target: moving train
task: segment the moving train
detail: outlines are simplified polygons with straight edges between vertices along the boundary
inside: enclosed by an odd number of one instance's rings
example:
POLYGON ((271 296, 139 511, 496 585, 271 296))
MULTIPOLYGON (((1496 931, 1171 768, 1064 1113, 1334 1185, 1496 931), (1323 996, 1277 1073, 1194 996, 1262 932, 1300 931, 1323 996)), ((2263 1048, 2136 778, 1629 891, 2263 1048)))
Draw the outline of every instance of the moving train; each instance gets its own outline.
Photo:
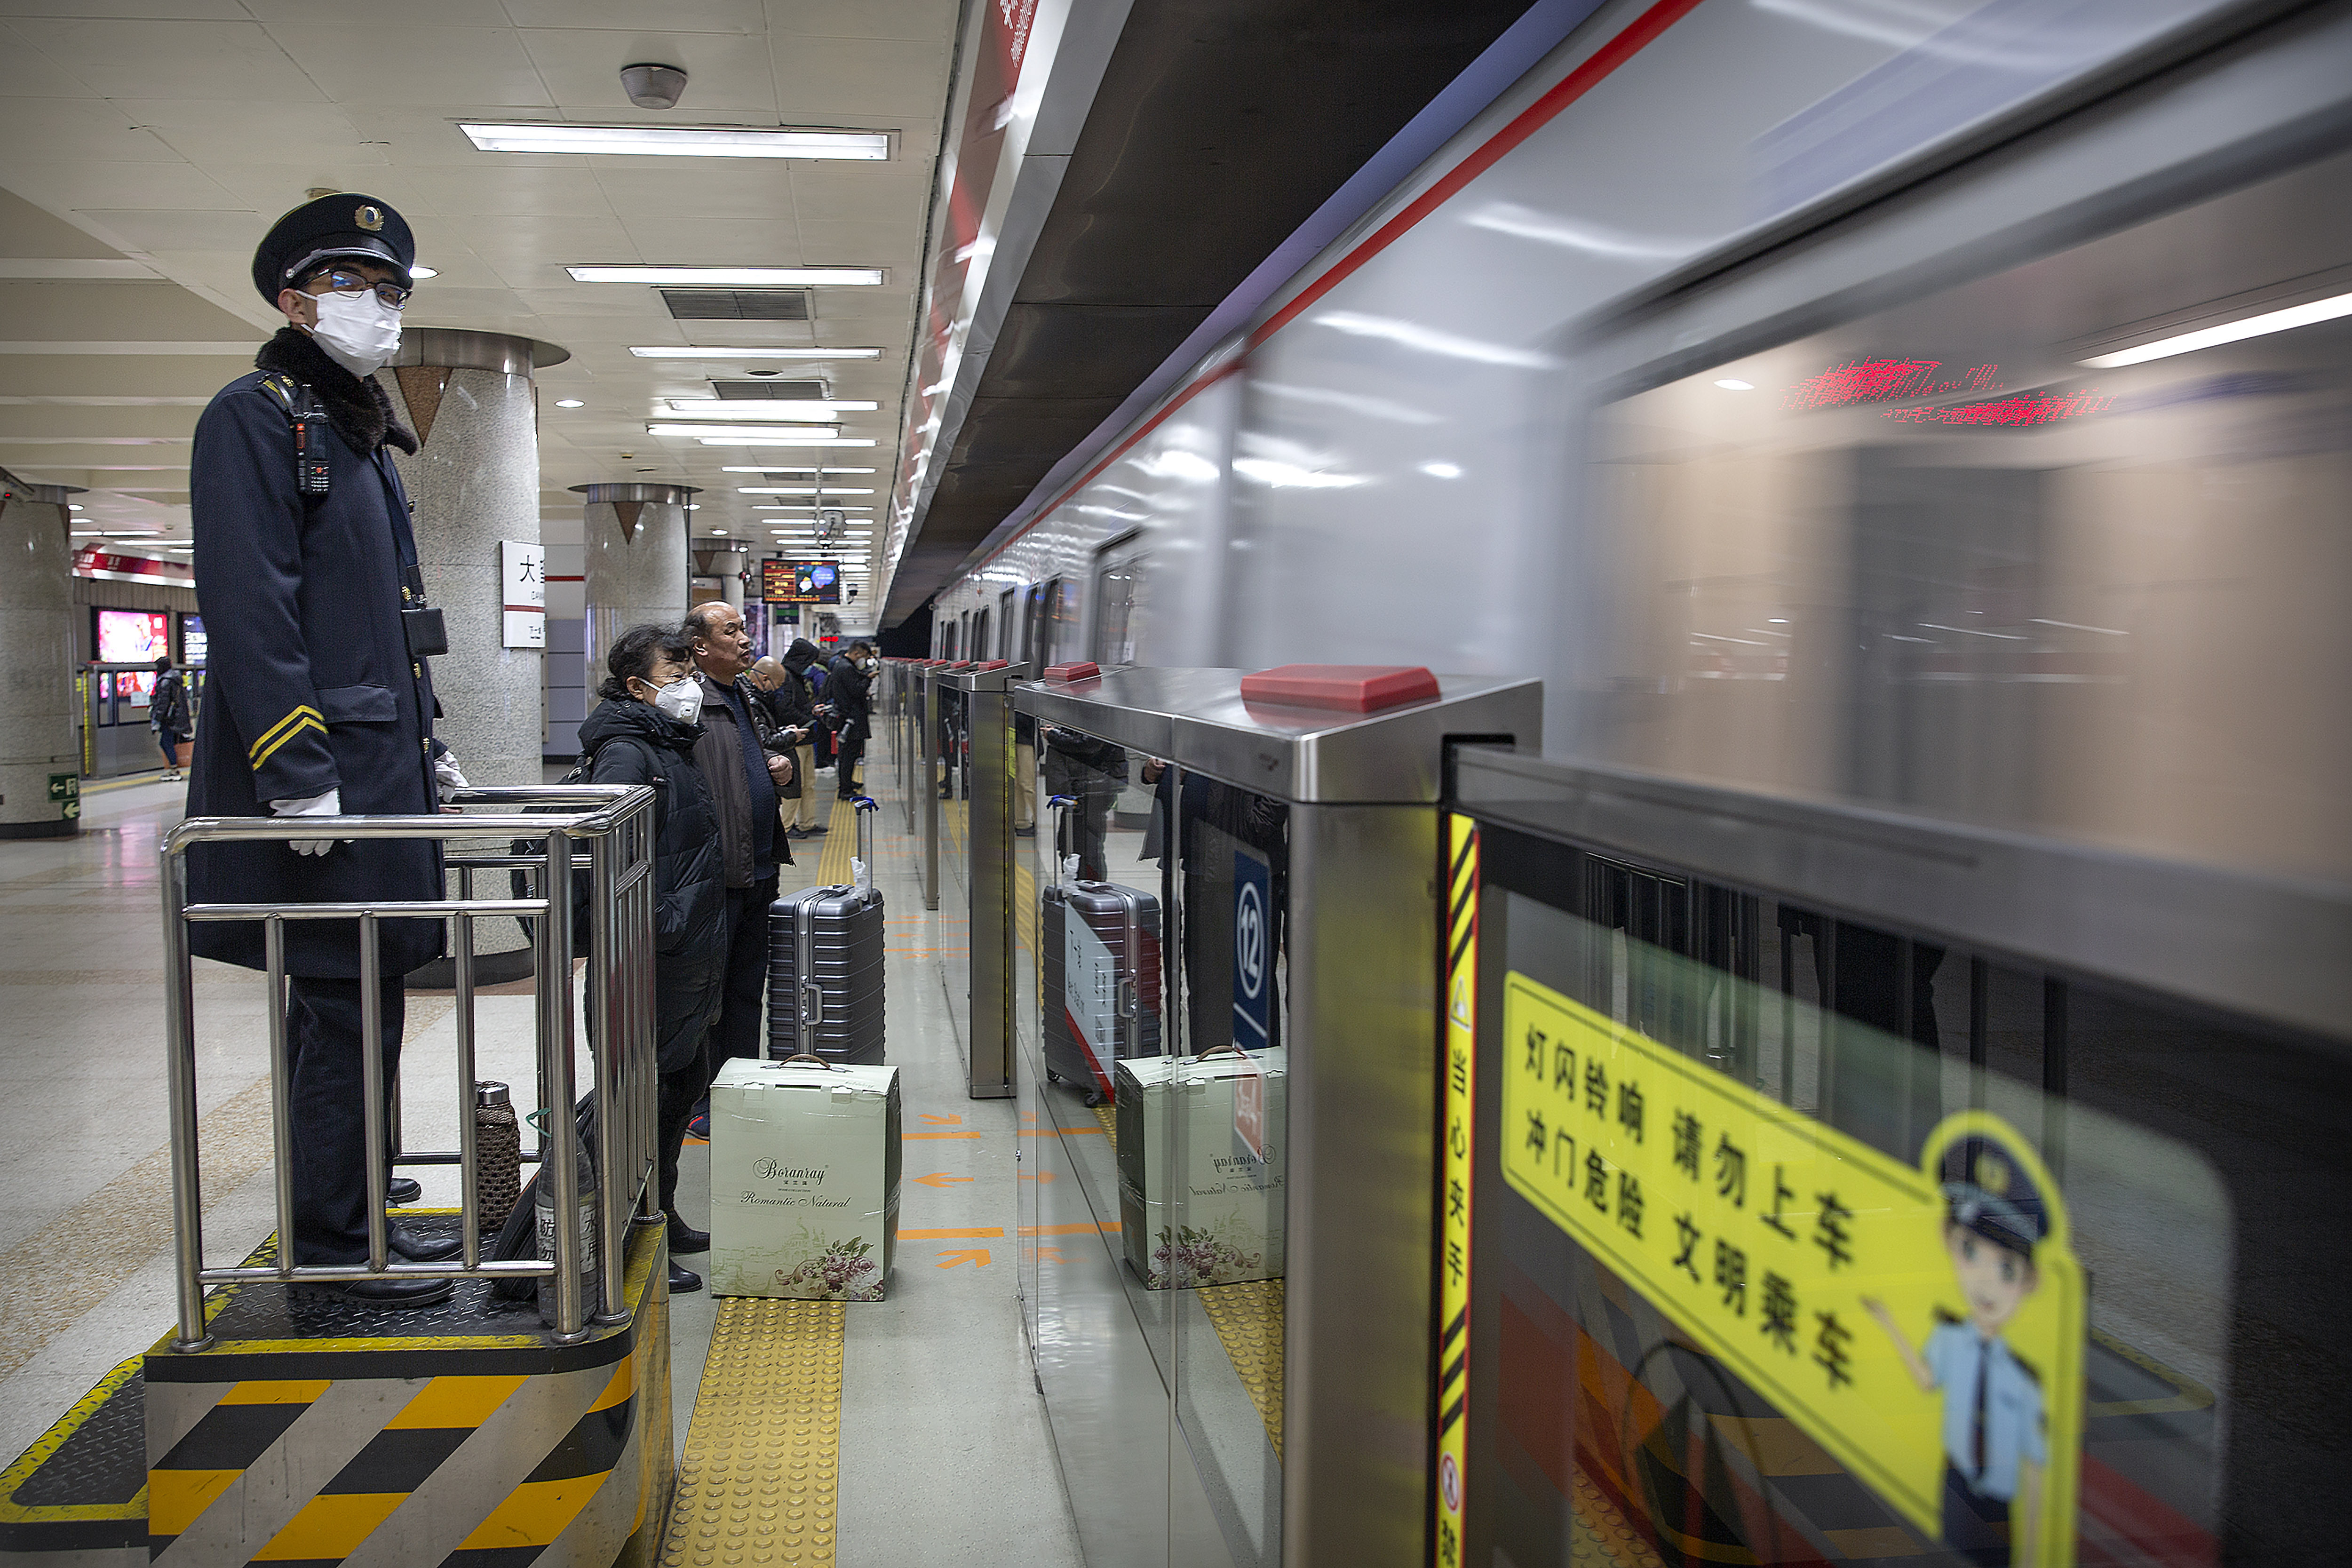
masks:
MULTIPOLYGON (((1686 1047, 1769 1097, 1907 1163, 1983 1081, 2027 1085, 2044 1180, 2068 1188, 2089 1313, 2076 1560, 2111 1563, 2336 1562, 2352 1373, 2335 1304, 2352 1279, 2352 640, 2342 632, 2352 537, 2352 5, 2211 0, 1622 0, 1605 5, 1055 489, 1013 514, 932 604, 935 657, 1251 669, 1304 660, 1541 678, 1545 743, 1516 775, 1559 796, 1561 845, 1486 813, 1488 900, 1528 900, 1514 931, 1567 919, 1591 950, 1548 959, 1559 994, 1686 1047), (1748 985, 1748 1025, 1707 1024, 1714 989, 1748 985), (1843 1040, 1841 1026, 1934 1053, 1945 1071, 1843 1040), (1772 1026, 1773 996, 1807 1000, 1832 1024, 1772 1026), (1647 992, 1637 949, 1683 977, 1647 992)), ((1592 1531, 1615 1562, 1868 1561, 1916 1552, 1842 1462, 1795 1436, 1605 1257, 1544 1254, 1526 1186, 1486 1205, 1503 1268, 1474 1295, 1471 1461, 1488 1500, 1464 1541, 1433 1533, 1435 1562, 1581 1562, 1592 1531)))

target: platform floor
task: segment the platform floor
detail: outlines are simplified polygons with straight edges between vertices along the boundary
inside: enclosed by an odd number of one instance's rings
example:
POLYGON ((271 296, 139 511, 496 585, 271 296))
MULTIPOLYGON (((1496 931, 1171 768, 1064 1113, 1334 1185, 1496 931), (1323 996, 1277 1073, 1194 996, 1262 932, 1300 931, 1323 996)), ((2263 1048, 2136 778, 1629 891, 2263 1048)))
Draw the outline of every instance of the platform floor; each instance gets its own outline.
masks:
MULTIPOLYGON (((0 844, 0 1463, 27 1446, 119 1363, 145 1348, 172 1321, 170 1189, 163 1094, 156 842, 180 814, 181 786, 132 781, 84 796, 84 832, 75 839, 0 844)), ((844 1308, 836 1561, 844 1564, 1076 1564, 1077 1544, 1022 1336, 1014 1289, 1014 1102, 967 1100, 949 987, 961 984, 961 911, 924 912, 887 766, 875 765, 868 782, 882 797, 877 875, 888 904, 889 1058, 901 1068, 908 1132, 947 1134, 909 1140, 897 1271, 887 1300, 844 1308)), ((198 961, 196 976, 208 1257, 234 1263, 270 1229, 267 1036, 257 975, 198 961)), ((411 1143, 454 1147, 456 1106, 451 999, 411 995, 402 1103, 411 1143)), ((480 998, 480 1076, 511 1081, 528 1104, 531 1061, 527 984, 480 998)), ((673 1300, 675 1432, 683 1453, 719 1309, 705 1293, 673 1300)), ((784 889, 845 877, 847 813, 835 835, 797 843, 784 889)), ((708 1151, 688 1145, 680 1205, 697 1222, 708 1220, 708 1151)), ((455 1173, 425 1171, 427 1205, 456 1202, 455 1173)))

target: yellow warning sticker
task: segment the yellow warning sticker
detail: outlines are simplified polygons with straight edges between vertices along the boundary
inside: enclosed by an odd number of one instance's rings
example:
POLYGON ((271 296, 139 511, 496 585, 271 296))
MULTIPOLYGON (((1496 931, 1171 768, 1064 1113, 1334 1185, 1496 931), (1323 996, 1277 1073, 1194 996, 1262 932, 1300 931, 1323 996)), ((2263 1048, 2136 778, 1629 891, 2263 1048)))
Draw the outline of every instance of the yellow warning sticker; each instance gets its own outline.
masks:
POLYGON ((2072 1564, 2083 1398, 2085 1296, 2058 1187, 2026 1140, 1996 1116, 1966 1111, 1937 1125, 1915 1169, 1516 972, 1505 984, 1500 1163, 1509 1184, 1778 1407, 1930 1539, 1961 1552, 2016 1549, 2013 1561, 2053 1568, 2072 1564))

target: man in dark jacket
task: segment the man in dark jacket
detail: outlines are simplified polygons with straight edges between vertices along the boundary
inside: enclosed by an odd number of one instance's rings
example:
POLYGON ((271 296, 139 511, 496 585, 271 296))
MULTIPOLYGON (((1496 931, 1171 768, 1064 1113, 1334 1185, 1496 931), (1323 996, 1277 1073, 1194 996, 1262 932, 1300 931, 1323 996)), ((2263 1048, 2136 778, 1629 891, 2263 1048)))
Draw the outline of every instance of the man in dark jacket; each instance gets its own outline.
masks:
MULTIPOLYGON (((254 283, 289 321, 256 357, 258 369, 219 392, 197 422, 190 469, 195 572, 209 636, 207 718, 196 741, 189 816, 425 815, 437 809, 439 784, 464 786, 454 762, 436 760, 427 639, 411 645, 404 611, 423 609, 424 589, 402 485, 385 447, 416 450, 371 374, 394 349, 415 250, 406 224, 386 204, 347 194, 313 200, 277 221, 254 258, 254 283)), ((410 919, 381 922, 382 989, 362 996, 357 922, 289 921, 285 929, 291 1068, 295 1262, 351 1265, 366 1261, 366 1205, 386 1195, 365 1190, 362 1009, 379 1009, 387 1083, 396 1065, 404 1020, 402 976, 441 954, 444 921, 410 919)), ((320 838, 197 845, 187 857, 192 901, 284 903, 439 900, 445 891, 441 852, 433 841, 320 838)), ((251 968, 266 964, 259 923, 194 925, 190 943, 197 954, 251 968)), ((426 1304, 452 1293, 447 1280, 378 1280, 337 1287, 343 1295, 379 1305, 426 1304)), ((427 1244, 394 1226, 394 1250, 419 1261, 455 1256, 459 1243, 427 1244)))
POLYGON ((816 690, 810 678, 811 666, 819 658, 819 649, 805 638, 795 638, 782 660, 763 659, 760 664, 772 669, 772 682, 765 697, 771 715, 780 727, 793 731, 794 778, 787 789, 791 822, 787 833, 788 837, 806 838, 825 833, 826 827, 818 816, 815 763, 816 690))
POLYGON ((696 749, 696 760, 710 787, 719 815, 727 894, 728 950, 723 1011, 707 1038, 706 1063, 712 1079, 729 1058, 759 1056, 767 963, 767 916, 778 892, 777 866, 793 858, 780 826, 778 785, 793 777, 793 765, 746 674, 751 663, 751 638, 740 612, 720 601, 696 606, 684 622, 704 697, 700 716, 704 733, 696 749))
POLYGON ((871 645, 860 640, 832 662, 824 689, 835 723, 839 750, 835 763, 837 795, 845 800, 856 798, 860 793, 856 778, 870 725, 868 698, 873 651, 871 645))
POLYGON ((154 665, 156 678, 150 697, 150 726, 156 738, 164 760, 163 782, 176 782, 181 776, 177 748, 194 732, 184 679, 165 657, 159 657, 154 665))

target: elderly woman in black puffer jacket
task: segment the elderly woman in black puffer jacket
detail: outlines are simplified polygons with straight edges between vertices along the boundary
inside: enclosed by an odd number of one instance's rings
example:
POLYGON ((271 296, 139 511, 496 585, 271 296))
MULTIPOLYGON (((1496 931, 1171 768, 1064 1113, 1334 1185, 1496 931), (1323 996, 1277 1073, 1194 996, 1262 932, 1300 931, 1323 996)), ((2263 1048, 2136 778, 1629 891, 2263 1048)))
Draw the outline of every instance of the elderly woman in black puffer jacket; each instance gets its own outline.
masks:
POLYGON ((707 783, 691 758, 699 728, 700 694, 687 638, 675 628, 642 625, 623 632, 607 653, 608 677, 597 690, 603 700, 581 725, 580 739, 593 784, 646 784, 656 789, 655 958, 660 1194, 669 1225, 671 1291, 699 1290, 702 1279, 676 1261, 677 1255, 708 1250, 708 1235, 687 1225, 675 1209, 680 1151, 693 1107, 707 1087, 702 1038, 720 1009, 726 952, 724 877, 717 814, 707 783))

